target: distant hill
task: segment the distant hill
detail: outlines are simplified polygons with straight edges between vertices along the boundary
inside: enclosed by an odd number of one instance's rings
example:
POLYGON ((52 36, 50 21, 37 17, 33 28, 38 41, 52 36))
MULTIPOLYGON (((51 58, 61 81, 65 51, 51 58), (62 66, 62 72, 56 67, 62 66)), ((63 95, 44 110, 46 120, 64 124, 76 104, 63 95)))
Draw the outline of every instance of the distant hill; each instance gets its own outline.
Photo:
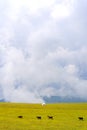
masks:
MULTIPOLYGON (((68 98, 70 97, 64 97, 56 96, 52 96, 50 97, 43 97, 44 101, 47 103, 52 103, 65 102, 69 103, 70 102, 87 102, 87 100, 79 98, 80 97, 75 98, 77 97, 72 97, 68 98)), ((0 102, 8 102, 4 100, 6 99, 0 99, 0 102)))
POLYGON ((64 102, 87 102, 87 100, 79 98, 80 97, 74 97, 76 98, 72 97, 69 97, 71 98, 65 97, 56 96, 52 96, 50 97, 44 97, 45 102, 47 103, 51 103, 64 102))
POLYGON ((5 102, 5 99, 0 99, 0 102, 5 102))

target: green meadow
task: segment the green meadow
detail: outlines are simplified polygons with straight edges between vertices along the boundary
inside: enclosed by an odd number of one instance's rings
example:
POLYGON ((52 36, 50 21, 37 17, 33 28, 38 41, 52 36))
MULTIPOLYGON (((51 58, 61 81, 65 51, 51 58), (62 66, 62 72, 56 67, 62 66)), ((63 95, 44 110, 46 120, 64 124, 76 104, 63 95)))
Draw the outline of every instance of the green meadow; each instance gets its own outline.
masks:
POLYGON ((44 106, 43 106, 40 104, 30 104, 12 103, 0 103, 0 130, 87 130, 87 103, 65 103, 51 104, 47 104, 44 106), (49 115, 49 116, 53 116, 53 119, 49 119, 47 116, 49 115), (83 120, 79 120, 78 117, 83 117, 83 120), (41 119, 37 119, 37 116, 41 116, 41 119), (23 118, 18 118, 18 116, 23 116, 23 118))

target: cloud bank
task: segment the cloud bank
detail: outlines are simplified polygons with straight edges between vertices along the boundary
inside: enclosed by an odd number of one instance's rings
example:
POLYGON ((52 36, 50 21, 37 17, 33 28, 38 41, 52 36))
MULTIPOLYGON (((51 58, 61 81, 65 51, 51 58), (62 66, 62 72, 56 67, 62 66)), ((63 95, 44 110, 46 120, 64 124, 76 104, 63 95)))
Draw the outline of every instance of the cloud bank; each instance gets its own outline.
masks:
POLYGON ((21 102, 40 103, 44 101, 43 97, 59 96, 62 97, 79 97, 83 99, 87 99, 87 93, 86 95, 87 87, 87 62, 86 58, 87 54, 87 39, 86 35, 87 31, 87 18, 86 14, 87 10, 87 4, 86 0, 80 1, 82 0, 57 0, 59 1, 53 0, 32 0, 32 2, 29 0, 0 0, 0 99, 5 99, 5 101, 14 102, 21 102))

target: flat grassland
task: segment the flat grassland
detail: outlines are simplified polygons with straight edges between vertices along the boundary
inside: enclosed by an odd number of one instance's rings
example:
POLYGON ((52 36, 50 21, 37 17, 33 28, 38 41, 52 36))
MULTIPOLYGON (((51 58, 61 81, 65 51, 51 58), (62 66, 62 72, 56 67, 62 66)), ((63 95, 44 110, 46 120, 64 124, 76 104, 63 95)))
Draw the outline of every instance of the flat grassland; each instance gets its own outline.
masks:
POLYGON ((0 130, 87 130, 87 103, 67 103, 51 104, 47 104, 44 106, 43 106, 40 104, 30 104, 12 103, 0 103, 0 130), (53 116, 53 119, 50 119, 46 116, 53 116), (78 117, 83 117, 83 120, 79 120, 78 117), (37 116, 40 116, 41 118, 42 119, 37 119, 37 116), (18 116, 23 116, 23 118, 18 118, 18 116))

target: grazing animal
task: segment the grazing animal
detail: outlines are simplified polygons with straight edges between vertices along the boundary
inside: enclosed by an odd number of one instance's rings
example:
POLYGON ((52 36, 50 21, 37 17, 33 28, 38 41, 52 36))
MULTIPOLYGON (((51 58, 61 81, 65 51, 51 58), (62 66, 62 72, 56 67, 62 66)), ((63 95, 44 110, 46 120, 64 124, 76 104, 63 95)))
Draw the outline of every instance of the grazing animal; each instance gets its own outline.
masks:
POLYGON ((53 116, 48 116, 48 119, 53 119, 53 116))
POLYGON ((42 106, 45 106, 46 104, 47 103, 42 103, 42 106))
POLYGON ((35 118, 40 119, 41 119, 41 116, 38 116, 35 118))
POLYGON ((83 120, 83 117, 78 117, 79 120, 83 120))
POLYGON ((23 118, 23 116, 18 116, 18 118, 23 118))

